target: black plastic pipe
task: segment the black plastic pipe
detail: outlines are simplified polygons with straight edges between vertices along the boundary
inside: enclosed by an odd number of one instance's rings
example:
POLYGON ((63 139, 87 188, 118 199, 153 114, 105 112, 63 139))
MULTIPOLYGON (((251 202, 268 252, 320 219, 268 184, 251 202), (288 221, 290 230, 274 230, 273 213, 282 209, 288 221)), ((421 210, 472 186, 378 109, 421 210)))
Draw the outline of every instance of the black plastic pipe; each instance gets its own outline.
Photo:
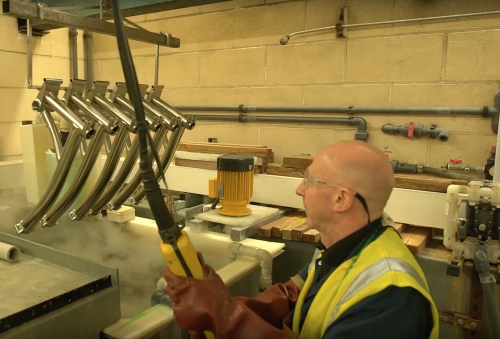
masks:
POLYGON ((249 116, 242 114, 237 116, 229 115, 202 115, 196 116, 196 120, 230 121, 247 122, 276 122, 299 123, 318 123, 337 124, 353 126, 357 126, 358 130, 355 134, 355 140, 367 141, 369 135, 366 129, 366 122, 363 118, 359 117, 340 118, 306 117, 261 116, 249 116))

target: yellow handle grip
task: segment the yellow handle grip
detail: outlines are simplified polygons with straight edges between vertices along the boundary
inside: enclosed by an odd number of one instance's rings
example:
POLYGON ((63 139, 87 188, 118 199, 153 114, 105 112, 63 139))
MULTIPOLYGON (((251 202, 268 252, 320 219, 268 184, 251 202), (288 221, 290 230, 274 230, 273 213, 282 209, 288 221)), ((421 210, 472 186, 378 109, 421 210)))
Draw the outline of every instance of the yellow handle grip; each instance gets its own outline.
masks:
MULTIPOLYGON (((177 245, 182 255, 194 278, 200 280, 204 278, 204 271, 198 259, 197 253, 189 238, 188 234, 183 230, 181 235, 177 241, 177 245)), ((160 247, 163 257, 170 271, 176 275, 186 277, 187 275, 172 245, 161 242, 160 247)), ((208 331, 204 331, 204 334, 207 339, 216 339, 213 333, 208 331)))

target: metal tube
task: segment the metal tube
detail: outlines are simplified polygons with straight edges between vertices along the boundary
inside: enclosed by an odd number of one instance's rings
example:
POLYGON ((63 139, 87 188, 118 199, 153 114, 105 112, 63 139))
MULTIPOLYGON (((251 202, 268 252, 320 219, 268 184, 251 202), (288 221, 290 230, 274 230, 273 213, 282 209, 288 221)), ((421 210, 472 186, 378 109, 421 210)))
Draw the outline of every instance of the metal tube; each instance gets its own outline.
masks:
MULTIPOLYGON (((180 128, 175 131, 171 134, 169 142, 160 160, 164 175, 167 170, 174 155, 179 143, 182 138, 185 129, 181 124, 180 128)), ((145 198, 145 194, 144 187, 140 187, 134 195, 134 196, 129 199, 129 202, 134 205, 138 204, 145 198)), ((157 167, 154 174, 157 181, 159 181, 161 177, 159 167, 157 167)))
POLYGON ((57 203, 53 206, 41 220, 41 227, 50 227, 56 225, 59 219, 74 202, 83 189, 87 179, 90 174, 98 156, 99 156, 105 137, 108 135, 104 127, 99 126, 96 133, 89 146, 89 150, 87 151, 77 172, 74 179, 62 197, 58 199, 57 203))
POLYGON ((96 202, 94 203, 89 211, 89 214, 94 215, 99 214, 101 210, 115 195, 123 185, 130 173, 135 164, 139 154, 139 140, 137 135, 136 135, 132 144, 131 149, 127 155, 120 169, 110 184, 96 202))
POLYGON ((84 156, 87 152, 87 144, 85 140, 82 140, 80 143, 79 148, 82 156, 84 156))
POLYGON ((85 123, 61 100, 52 93, 47 91, 45 98, 50 107, 56 111, 63 118, 70 122, 74 127, 83 132, 85 128, 85 123))
MULTIPOLYGON (((117 96, 116 96, 115 100, 119 105, 132 114, 133 114, 134 110, 132 103, 128 100, 124 98, 120 95, 119 95, 117 96)), ((145 118, 148 124, 148 126, 151 130, 156 131, 160 128, 160 127, 159 123, 155 122, 153 117, 149 114, 145 114, 145 118)), ((146 113, 151 113, 147 111, 146 111, 146 113)))
POLYGON ((154 82, 154 86, 158 86, 159 70, 159 64, 160 46, 158 45, 156 45, 155 62, 155 71, 154 82))
POLYGON ((155 105, 161 109, 179 118, 184 127, 190 130, 192 130, 195 126, 195 122, 193 118, 191 117, 187 117, 176 109, 167 103, 156 96, 153 96, 151 101, 155 105))
POLYGON ((105 116, 99 111, 95 108, 85 99, 81 95, 77 93, 72 93, 70 98, 74 104, 91 118, 98 121, 99 123, 105 127, 106 131, 112 135, 116 134, 118 130, 117 119, 110 119, 105 116))
POLYGON ((109 135, 108 135, 105 137, 104 144, 107 156, 108 154, 108 157, 111 150, 112 145, 109 135))
POLYGON ((121 110, 117 108, 106 98, 102 94, 98 94, 94 96, 94 101, 102 108, 111 115, 116 117, 120 119, 131 131, 135 131, 136 127, 135 120, 121 110))
POLYGON ((27 88, 30 89, 33 87, 32 82, 33 65, 32 54, 32 28, 31 21, 29 18, 27 21, 27 88))
MULTIPOLYGON (((46 22, 59 24, 59 26, 74 27, 79 29, 92 31, 114 36, 116 35, 115 28, 113 23, 90 18, 86 18, 75 14, 67 13, 51 9, 47 5, 40 3, 30 2, 15 0, 8 0, 3 2, 3 13, 18 18, 42 20, 46 22)), ((171 47, 180 47, 180 40, 171 36, 170 34, 160 34, 133 28, 125 27, 126 34, 129 39, 171 47)))
POLYGON ((486 106, 481 108, 455 108, 447 107, 425 108, 410 107, 410 108, 365 107, 313 107, 291 106, 278 107, 276 106, 251 106, 241 105, 239 106, 180 106, 174 107, 180 111, 185 112, 189 111, 193 112, 197 111, 202 112, 236 112, 245 113, 258 112, 291 113, 337 113, 360 114, 390 114, 427 115, 443 115, 447 116, 452 115, 486 115, 491 116, 499 111, 493 107, 486 106))
POLYGON ((53 204, 56 200, 63 187, 79 146, 82 136, 77 130, 73 129, 70 134, 66 142, 61 159, 58 163, 51 180, 44 194, 29 216, 25 219, 20 221, 15 227, 17 234, 28 233, 32 232, 35 226, 46 212, 53 204))
POLYGON ((126 141, 129 140, 129 131, 125 128, 120 128, 111 146, 111 150, 108 154, 107 158, 98 179, 96 183, 82 204, 78 207, 69 213, 69 216, 72 221, 85 219, 85 217, 91 209, 95 201, 101 196, 108 185, 120 159, 122 151, 126 141))
POLYGON ((59 161, 61 157, 63 147, 61 141, 58 131, 52 116, 46 109, 43 109, 41 113, 40 111, 40 116, 43 122, 48 128, 50 132, 53 142, 57 161, 59 161))
POLYGON ((154 115, 163 119, 167 125, 170 131, 175 131, 179 126, 178 122, 178 118, 174 116, 174 117, 168 115, 163 111, 158 109, 150 103, 144 100, 143 99, 143 104, 145 111, 150 113, 150 114, 154 115))
POLYGON ((382 25, 413 22, 428 21, 434 20, 467 17, 480 16, 487 15, 500 14, 500 11, 493 11, 489 12, 485 12, 453 15, 433 17, 422 18, 406 19, 386 21, 375 22, 369 23, 347 24, 338 23, 337 25, 295 32, 285 36, 280 39, 280 45, 286 45, 291 37, 293 36, 322 31, 335 29, 337 30, 341 30, 344 28, 367 27, 368 26, 382 25))
POLYGON ((204 115, 195 117, 199 120, 237 121, 242 122, 279 122, 302 123, 319 123, 342 124, 346 125, 357 126, 358 130, 355 134, 355 139, 358 140, 367 141, 368 137, 368 134, 366 130, 366 121, 360 117, 338 118, 307 117, 294 117, 272 116, 249 116, 241 114, 238 116, 214 115, 204 115))
POLYGON ((78 38, 78 34, 77 30, 73 27, 71 27, 69 31, 69 35, 71 36, 72 56, 72 78, 74 79, 78 79, 78 43, 77 45, 78 38))
POLYGON ((91 56, 92 58, 92 35, 87 29, 84 33, 85 47, 86 47, 85 51, 86 73, 87 87, 89 91, 92 87, 93 82, 92 61, 91 56))
MULTIPOLYGON (((118 210, 121 206, 137 189, 140 185, 142 180, 141 172, 137 171, 133 178, 129 182, 126 186, 124 186, 112 200, 111 202, 107 204, 109 210, 118 210)), ((163 141, 167 132, 167 128, 164 127, 155 133, 154 140, 154 147, 159 151, 163 144, 163 141)), ((153 152, 150 146, 148 153, 149 160, 153 161, 153 152)))

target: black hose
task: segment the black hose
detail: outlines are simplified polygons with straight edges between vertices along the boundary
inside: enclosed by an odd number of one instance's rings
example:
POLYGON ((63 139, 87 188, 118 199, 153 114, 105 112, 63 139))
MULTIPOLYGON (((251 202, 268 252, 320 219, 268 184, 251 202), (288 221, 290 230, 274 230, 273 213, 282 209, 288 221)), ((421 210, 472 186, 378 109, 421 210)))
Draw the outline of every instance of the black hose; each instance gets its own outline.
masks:
MULTIPOLYGON (((149 159, 148 154, 148 136, 146 123, 144 109, 138 83, 138 80, 128 42, 118 0, 113 0, 111 3, 118 47, 123 71, 128 90, 129 96, 133 104, 136 118, 140 149, 140 169, 145 192, 153 215, 157 225, 161 237, 164 242, 168 242, 175 241, 181 235, 180 231, 169 212, 161 191, 153 172, 152 163, 149 159)), ((155 149, 155 157, 159 165, 160 163, 155 149)), ((150 144, 154 147, 150 136, 149 138, 150 144)))
POLYGON ((474 178, 465 175, 459 174, 442 169, 429 167, 424 166, 423 168, 423 172, 426 173, 432 174, 447 178, 468 181, 474 180, 474 178))
POLYGON ((218 204, 220 200, 220 198, 215 198, 213 202, 212 201, 211 209, 214 210, 216 209, 216 207, 218 204))

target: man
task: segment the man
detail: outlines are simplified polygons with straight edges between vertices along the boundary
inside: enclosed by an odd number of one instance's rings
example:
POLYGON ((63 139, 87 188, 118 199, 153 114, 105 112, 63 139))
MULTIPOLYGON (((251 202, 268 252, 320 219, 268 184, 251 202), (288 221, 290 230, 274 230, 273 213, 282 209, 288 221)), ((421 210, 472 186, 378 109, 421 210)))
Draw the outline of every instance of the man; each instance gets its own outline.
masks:
POLYGON ((382 223, 383 211, 393 189, 394 177, 390 163, 380 150, 363 142, 349 141, 334 144, 321 151, 305 173, 304 179, 295 192, 303 198, 308 226, 320 232, 321 240, 312 261, 287 283, 274 285, 255 298, 231 298, 219 276, 201 260, 206 276, 205 280, 177 277, 166 269, 164 273, 177 322, 180 327, 190 330, 194 338, 203 338, 202 330, 210 331, 218 338, 244 339, 249 338, 271 339, 292 338, 317 339, 377 338, 438 339, 439 320, 436 307, 429 293, 425 277, 421 269, 394 229, 382 223))

